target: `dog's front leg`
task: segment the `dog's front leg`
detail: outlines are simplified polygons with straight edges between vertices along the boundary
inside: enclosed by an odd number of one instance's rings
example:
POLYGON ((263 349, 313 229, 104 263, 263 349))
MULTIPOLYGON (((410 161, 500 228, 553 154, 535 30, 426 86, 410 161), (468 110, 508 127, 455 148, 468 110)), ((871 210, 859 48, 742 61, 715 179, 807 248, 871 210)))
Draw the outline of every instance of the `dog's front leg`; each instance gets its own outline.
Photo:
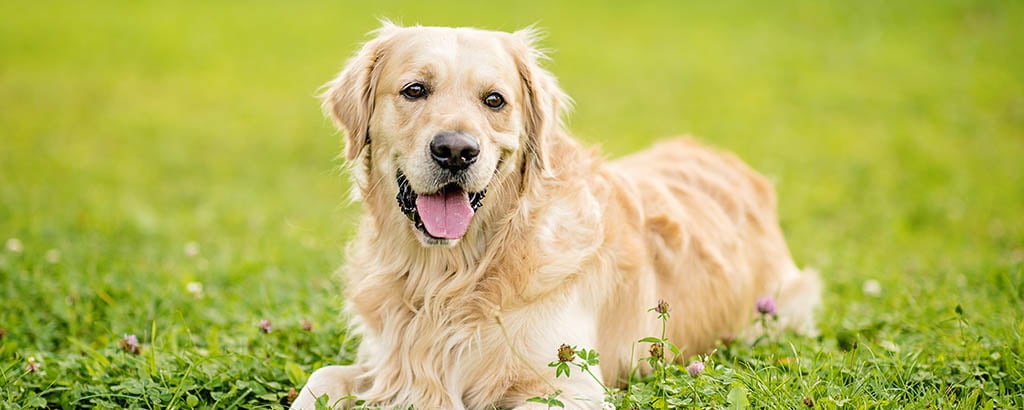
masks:
POLYGON ((328 400, 328 405, 332 408, 346 409, 352 406, 354 399, 342 399, 355 393, 355 378, 366 372, 364 368, 355 365, 345 366, 334 365, 321 368, 317 370, 311 375, 299 395, 292 404, 290 408, 294 410, 311 410, 316 408, 315 403, 319 397, 326 395, 328 400))
MULTIPOLYGON (((562 378, 553 381, 553 387, 561 392, 555 399, 561 402, 565 409, 600 409, 604 399, 604 390, 596 381, 579 372, 568 379, 562 378)), ((551 408, 548 404, 535 402, 526 402, 530 397, 521 394, 515 401, 514 410, 538 410, 551 408)), ((534 388, 530 388, 531 391, 550 391, 552 386, 545 383, 536 383, 534 388)), ((599 369, 593 367, 595 374, 600 375, 599 369)))
MULTIPOLYGON (((565 409, 600 409, 604 400, 605 392, 600 365, 594 366, 588 366, 589 373, 582 370, 575 365, 570 365, 569 374, 556 377, 554 373, 524 370, 520 372, 520 379, 506 392, 506 399, 502 404, 517 410, 546 409, 548 404, 526 401, 534 397, 545 398, 554 398, 563 404, 565 409), (553 397, 547 395, 556 391, 560 393, 553 397)), ((545 366, 544 370, 551 370, 545 366)))

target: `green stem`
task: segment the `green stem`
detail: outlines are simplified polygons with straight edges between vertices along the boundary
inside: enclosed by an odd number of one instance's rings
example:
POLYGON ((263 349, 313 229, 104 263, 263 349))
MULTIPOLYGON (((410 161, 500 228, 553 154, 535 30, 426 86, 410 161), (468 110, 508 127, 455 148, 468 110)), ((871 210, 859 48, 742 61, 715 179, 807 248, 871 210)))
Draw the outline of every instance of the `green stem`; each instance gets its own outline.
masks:
POLYGON ((602 388, 605 391, 606 395, 611 396, 612 392, 594 373, 590 371, 589 366, 582 364, 576 363, 572 363, 579 367, 583 371, 591 376, 602 388))
POLYGON ((756 347, 761 341, 767 337, 768 333, 767 323, 765 314, 761 314, 759 320, 762 326, 761 333, 755 340, 751 345, 751 348, 756 347))
POLYGON ((666 338, 667 318, 667 312, 661 315, 662 326, 661 335, 662 353, 662 357, 658 359, 660 370, 658 378, 659 382, 659 386, 658 387, 661 393, 663 403, 666 402, 666 392, 664 388, 666 367, 665 368, 664 358, 667 353, 666 350, 667 342, 666 338))

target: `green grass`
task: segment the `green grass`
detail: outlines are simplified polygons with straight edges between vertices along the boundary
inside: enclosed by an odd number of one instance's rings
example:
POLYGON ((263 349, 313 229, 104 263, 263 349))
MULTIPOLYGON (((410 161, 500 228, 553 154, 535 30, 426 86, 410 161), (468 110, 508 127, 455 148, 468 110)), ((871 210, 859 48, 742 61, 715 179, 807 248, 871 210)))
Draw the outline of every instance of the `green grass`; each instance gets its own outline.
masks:
POLYGON ((544 44, 555 50, 550 67, 578 104, 569 124, 576 135, 615 156, 645 147, 656 138, 688 132, 737 153, 778 183, 782 223, 797 261, 820 268, 827 283, 818 339, 782 338, 720 350, 707 359, 708 370, 696 379, 675 368, 661 387, 647 379, 636 395, 670 391, 671 405, 713 407, 749 402, 754 407, 794 408, 808 396, 821 408, 1024 408, 1024 42, 1024 3, 991 1, 732 2, 558 3, 537 0, 499 3, 369 2, 62 2, 13 0, 0 3, 0 241, 17 238, 0 251, 0 408, 38 407, 251 408, 282 407, 288 391, 319 365, 348 362, 356 345, 340 315, 339 281, 333 276, 360 210, 346 202, 347 181, 339 171, 340 138, 319 112, 314 90, 331 77, 381 16, 411 23, 476 26, 509 30, 537 22, 550 33, 544 44), (123 334, 139 335, 142 355, 126 353, 117 346, 123 334), (880 296, 865 295, 861 286, 870 279, 881 283, 880 296), (189 282, 203 283, 202 299, 187 291, 189 282), (38 372, 25 371, 30 355, 42 364, 38 372), (271 320, 271 333, 260 333, 259 320, 271 320), (188 242, 198 243, 199 254, 185 254, 188 242), (301 319, 314 324, 310 332, 300 330, 301 319))

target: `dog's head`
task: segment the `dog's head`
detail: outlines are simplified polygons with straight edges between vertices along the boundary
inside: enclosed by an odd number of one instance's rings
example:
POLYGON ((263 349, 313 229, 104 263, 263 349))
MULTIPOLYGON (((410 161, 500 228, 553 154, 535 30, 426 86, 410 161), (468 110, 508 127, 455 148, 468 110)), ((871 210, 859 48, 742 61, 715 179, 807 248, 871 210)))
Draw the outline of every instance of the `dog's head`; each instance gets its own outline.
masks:
POLYGON ((480 208, 488 206, 485 194, 505 177, 528 172, 543 174, 550 161, 544 146, 561 125, 561 115, 569 100, 559 88, 553 76, 536 64, 544 55, 534 47, 535 30, 527 29, 512 33, 485 31, 469 28, 401 27, 385 22, 335 79, 325 85, 323 108, 346 134, 345 156, 352 164, 353 179, 362 195, 390 195, 393 212, 380 212, 381 217, 408 217, 409 235, 416 235, 423 245, 455 245, 473 226, 474 216, 480 208))

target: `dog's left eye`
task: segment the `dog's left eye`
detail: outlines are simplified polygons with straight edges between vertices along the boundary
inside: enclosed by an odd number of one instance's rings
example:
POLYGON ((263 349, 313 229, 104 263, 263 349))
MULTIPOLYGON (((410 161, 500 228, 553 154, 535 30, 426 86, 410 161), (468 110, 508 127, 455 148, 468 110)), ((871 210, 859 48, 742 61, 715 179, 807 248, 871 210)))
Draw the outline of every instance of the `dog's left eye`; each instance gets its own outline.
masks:
POLYGON ((496 93, 489 93, 483 100, 484 104, 489 107, 493 109, 498 109, 502 108, 505 104, 505 100, 500 94, 496 93))

